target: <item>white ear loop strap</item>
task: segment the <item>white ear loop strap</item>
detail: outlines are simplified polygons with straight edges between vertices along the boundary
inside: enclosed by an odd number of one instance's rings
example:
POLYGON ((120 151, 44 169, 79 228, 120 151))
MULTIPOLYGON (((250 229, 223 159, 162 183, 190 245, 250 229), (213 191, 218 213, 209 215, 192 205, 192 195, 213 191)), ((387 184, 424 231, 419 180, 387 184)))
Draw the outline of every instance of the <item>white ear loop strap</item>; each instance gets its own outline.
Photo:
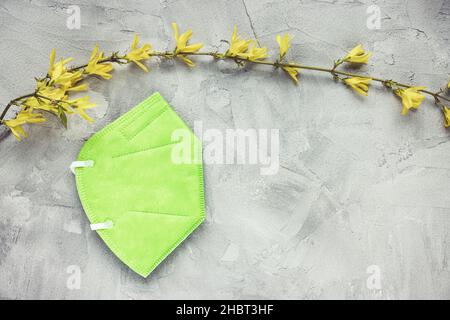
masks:
POLYGON ((114 225, 112 221, 109 220, 101 223, 91 224, 90 225, 91 230, 95 231, 96 230, 100 230, 109 229, 113 228, 114 225))
MULTIPOLYGON (((88 160, 84 161, 75 161, 71 163, 70 168, 71 172, 75 175, 75 169, 78 168, 93 167, 94 165, 94 161, 92 160, 88 160)), ((91 230, 95 231, 96 230, 102 230, 109 229, 113 228, 114 225, 112 221, 108 220, 107 221, 99 223, 91 224, 90 225, 91 230)))
MULTIPOLYGON (((93 167, 95 161, 91 160, 87 160, 85 161, 75 161, 71 163, 70 168, 71 172, 75 175, 75 169, 78 168, 93 167)), ((90 225, 91 230, 95 231, 96 230, 102 230, 109 229, 113 228, 113 222, 109 220, 107 220, 107 221, 99 223, 91 224, 90 225)))
POLYGON ((72 162, 70 166, 70 170, 71 170, 74 175, 75 173, 75 168, 88 167, 93 167, 94 163, 94 161, 92 160, 88 160, 84 161, 76 161, 72 162))

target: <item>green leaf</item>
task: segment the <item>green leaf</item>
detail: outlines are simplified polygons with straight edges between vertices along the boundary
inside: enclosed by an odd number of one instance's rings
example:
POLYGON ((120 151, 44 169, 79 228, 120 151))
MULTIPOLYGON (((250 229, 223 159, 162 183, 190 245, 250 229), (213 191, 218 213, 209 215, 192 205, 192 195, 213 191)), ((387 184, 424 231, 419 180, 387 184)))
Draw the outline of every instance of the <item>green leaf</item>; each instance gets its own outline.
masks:
POLYGON ((58 108, 58 117, 60 120, 63 126, 67 129, 67 117, 65 113, 63 108, 60 105, 58 108))

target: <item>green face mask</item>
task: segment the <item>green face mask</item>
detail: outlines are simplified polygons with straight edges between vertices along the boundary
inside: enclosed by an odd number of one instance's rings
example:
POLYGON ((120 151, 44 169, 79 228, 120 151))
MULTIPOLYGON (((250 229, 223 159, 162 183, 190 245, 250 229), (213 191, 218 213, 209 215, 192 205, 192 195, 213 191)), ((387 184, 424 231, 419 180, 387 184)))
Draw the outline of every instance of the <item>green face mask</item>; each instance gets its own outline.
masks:
POLYGON ((91 229, 96 231, 116 256, 137 273, 145 277, 181 243, 205 219, 203 181, 203 168, 201 162, 201 144, 192 132, 170 107, 159 93, 155 93, 115 121, 91 137, 85 144, 71 167, 76 176, 76 184, 82 205, 91 223, 91 229), (173 161, 173 153, 180 142, 172 141, 173 132, 180 129, 189 134, 192 149, 190 161, 173 161))

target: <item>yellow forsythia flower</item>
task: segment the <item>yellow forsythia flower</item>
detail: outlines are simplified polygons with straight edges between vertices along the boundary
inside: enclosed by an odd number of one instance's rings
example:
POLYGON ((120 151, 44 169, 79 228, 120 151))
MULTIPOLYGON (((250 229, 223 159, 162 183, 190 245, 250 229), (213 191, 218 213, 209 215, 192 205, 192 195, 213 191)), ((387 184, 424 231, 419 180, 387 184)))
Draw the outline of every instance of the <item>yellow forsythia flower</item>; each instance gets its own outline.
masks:
MULTIPOLYGON (((276 36, 276 40, 279 45, 279 58, 280 62, 283 59, 291 45, 291 40, 287 34, 284 34, 283 37, 279 35, 276 36)), ((285 66, 286 67, 282 67, 282 68, 291 78, 297 85, 298 83, 298 78, 297 78, 300 68, 293 67, 289 67, 285 66)))
POLYGON ((15 119, 7 120, 3 122, 11 131, 16 138, 21 142, 21 137, 28 137, 23 129, 22 125, 29 123, 40 123, 46 121, 42 114, 38 113, 32 113, 31 111, 22 109, 18 114, 15 119))
MULTIPOLYGON (((86 114, 85 109, 90 109, 96 106, 96 104, 92 103, 89 96, 84 97, 72 100, 67 100, 67 104, 71 107, 71 110, 76 113, 89 122, 94 122, 94 120, 86 114)), ((73 112, 68 112, 71 113, 73 112)))
POLYGON ((58 108, 56 104, 52 103, 52 100, 54 101, 59 100, 57 101, 68 99, 64 89, 56 87, 49 87, 38 83, 38 87, 37 92, 40 96, 48 97, 50 100, 44 98, 33 97, 27 98, 29 99, 24 100, 23 105, 30 109, 32 111, 36 109, 48 111, 57 114, 58 108))
POLYGON ((176 23, 172 23, 172 27, 174 31, 174 35, 176 42, 176 48, 175 52, 178 53, 182 52, 183 53, 194 53, 196 52, 203 47, 203 43, 198 43, 190 45, 187 44, 189 40, 193 34, 192 30, 188 29, 184 34, 179 35, 178 27, 176 23))
POLYGON ((196 66, 193 62, 184 55, 184 53, 194 53, 199 51, 203 47, 203 43, 199 43, 188 45, 188 40, 192 37, 193 33, 191 29, 189 29, 183 34, 179 35, 178 27, 176 23, 172 23, 172 27, 174 32, 174 36, 176 43, 175 54, 177 54, 179 58, 183 60, 187 65, 191 67, 196 66))
POLYGON ((358 93, 364 96, 368 96, 368 87, 372 79, 371 78, 357 77, 350 77, 352 78, 347 78, 343 81, 358 93))
POLYGON ((54 100, 63 100, 67 98, 67 96, 64 90, 65 89, 60 88, 50 87, 43 87, 38 90, 38 93, 43 96, 47 97, 54 100))
POLYGON ((56 114, 57 113, 57 109, 56 105, 52 104, 50 100, 44 99, 40 99, 39 101, 36 97, 32 97, 27 99, 23 102, 23 105, 31 110, 35 110, 35 109, 47 111, 52 112, 56 114))
POLYGON ((56 51, 57 50, 53 49, 50 56, 50 64, 48 72, 48 76, 50 77, 50 83, 56 85, 60 85, 67 88, 71 87, 77 83, 78 81, 82 80, 82 71, 78 71, 72 72, 66 69, 66 64, 73 60, 73 58, 69 58, 64 60, 62 59, 55 63, 56 51))
POLYGON ((133 62, 146 72, 148 72, 149 71, 147 67, 143 64, 140 62, 143 60, 149 59, 152 51, 152 46, 149 44, 145 44, 141 47, 139 49, 138 45, 139 41, 139 36, 136 34, 134 38, 131 46, 131 50, 126 54, 124 58, 129 61, 133 62))
POLYGON ((73 87, 66 87, 65 90, 70 92, 74 92, 85 91, 89 89, 89 87, 87 83, 83 83, 78 85, 77 85, 73 87))
POLYGON ((349 52, 349 53, 341 60, 345 62, 358 63, 362 63, 364 64, 368 62, 368 60, 372 54, 371 52, 366 53, 363 48, 361 44, 359 44, 350 51, 349 52))
POLYGON ((280 35, 278 35, 276 36, 276 40, 279 45, 280 53, 279 51, 279 56, 280 60, 282 60, 286 54, 291 45, 291 39, 290 39, 288 34, 284 34, 282 38, 280 35))
POLYGON ((444 126, 447 127, 445 128, 450 127, 450 108, 449 108, 446 106, 443 107, 444 121, 444 126))
POLYGON ((257 47, 252 40, 245 40, 241 39, 241 37, 237 35, 237 28, 235 25, 231 39, 230 46, 225 55, 231 57, 237 57, 248 60, 252 61, 256 61, 264 59, 267 57, 267 47, 257 47))
POLYGON ((103 56, 103 52, 98 53, 99 49, 98 45, 96 45, 92 53, 89 61, 85 69, 84 68, 84 72, 88 74, 101 76, 101 77, 105 79, 109 79, 113 76, 107 72, 110 72, 113 68, 113 67, 112 63, 98 63, 104 58, 103 56))
POLYGON ((237 33, 237 28, 238 27, 234 26, 233 33, 231 39, 230 46, 225 55, 228 56, 232 57, 236 57, 240 56, 246 52, 247 52, 249 46, 252 42, 252 40, 247 40, 241 39, 241 38, 237 33))
POLYGON ((295 83, 296 84, 298 84, 298 79, 297 77, 299 73, 300 68, 293 67, 289 67, 285 66, 286 67, 282 67, 282 68, 291 78, 295 83))
POLYGON ((54 88, 47 88, 39 91, 39 95, 52 99, 50 100, 43 98, 33 97, 26 99, 23 103, 24 106, 30 108, 30 110, 38 109, 52 112, 56 114, 58 112, 58 108, 55 103, 52 103, 53 100, 62 100, 68 98, 64 93, 64 89, 54 88))
POLYGON ((263 60, 263 59, 267 58, 267 48, 265 47, 260 47, 252 46, 247 52, 247 53, 240 54, 240 57, 245 58, 251 61, 263 60))
POLYGON ((414 86, 416 87, 412 87, 405 89, 398 89, 393 92, 402 99, 402 104, 403 108, 401 113, 402 115, 406 115, 411 108, 417 109, 420 105, 424 99, 424 95, 420 93, 420 90, 422 90, 426 88, 423 86, 414 86))

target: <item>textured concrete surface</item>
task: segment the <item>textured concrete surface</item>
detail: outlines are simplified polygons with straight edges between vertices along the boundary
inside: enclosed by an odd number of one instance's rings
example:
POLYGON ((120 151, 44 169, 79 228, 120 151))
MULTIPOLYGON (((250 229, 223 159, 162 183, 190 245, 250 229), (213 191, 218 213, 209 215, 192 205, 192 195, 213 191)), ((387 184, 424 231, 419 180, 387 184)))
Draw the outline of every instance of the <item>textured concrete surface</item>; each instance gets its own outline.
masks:
MULTIPOLYGON (((450 134, 442 126, 442 117, 429 100, 415 113, 402 118, 399 100, 382 88, 373 87, 368 98, 361 98, 343 86, 335 84, 327 75, 303 72, 298 88, 283 74, 261 67, 238 70, 228 63, 211 63, 206 59, 197 59, 198 67, 191 71, 179 62, 151 63, 152 71, 148 75, 133 67, 116 71, 111 82, 91 80, 92 97, 100 106, 93 112, 97 122, 90 126, 76 117, 71 118, 68 131, 53 121, 29 130, 31 138, 20 144, 10 135, 0 142, 0 297, 10 299, 31 298, 98 299, 233 298, 353 298, 360 299, 427 298, 450 299, 450 197, 450 134), (77 195, 73 177, 67 168, 87 138, 156 90, 160 92, 189 125, 201 119, 205 128, 278 128, 280 132, 280 169, 277 175, 261 176, 257 167, 250 165, 206 165, 205 170, 207 221, 145 280, 136 275, 115 258, 95 233, 91 232, 77 195), (79 290, 69 284, 78 269, 81 277, 79 290), (380 282, 371 282, 379 274, 380 282)), ((350 1, 274 0, 210 1, 188 0, 169 1, 67 0, 1 0, 0 5, 0 100, 2 104, 34 87, 33 77, 45 73, 51 48, 55 47, 60 55, 73 56, 80 62, 85 61, 96 42, 106 50, 127 49, 135 31, 158 48, 165 48, 172 38, 170 23, 176 20, 182 28, 193 27, 194 39, 223 48, 219 40, 228 39, 234 24, 247 36, 257 36, 261 44, 276 48, 275 35, 284 31, 295 35, 290 58, 309 64, 328 65, 355 44, 362 43, 374 53, 371 63, 361 69, 381 76, 438 88, 448 81, 450 48, 450 1, 350 1), (66 26, 68 5, 78 5, 81 9, 81 30, 69 30, 66 26), (368 7, 373 4, 381 8, 381 28, 373 31, 366 26, 368 7)))

